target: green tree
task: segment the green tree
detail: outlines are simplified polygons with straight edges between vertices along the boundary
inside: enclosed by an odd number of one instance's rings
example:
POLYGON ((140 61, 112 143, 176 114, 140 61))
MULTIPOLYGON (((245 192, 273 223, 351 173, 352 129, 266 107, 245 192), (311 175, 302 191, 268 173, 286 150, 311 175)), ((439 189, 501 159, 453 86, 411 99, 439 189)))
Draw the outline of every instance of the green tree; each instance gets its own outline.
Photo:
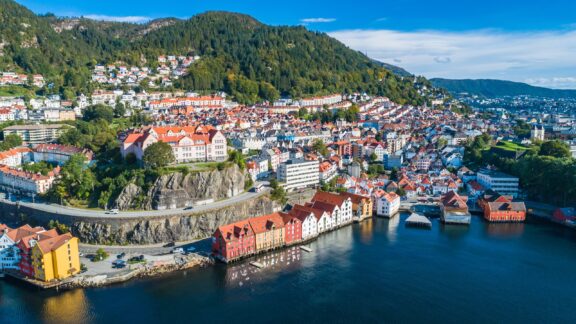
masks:
POLYGON ((553 140, 551 141, 547 141, 543 143, 540 148, 539 154, 543 156, 550 156, 558 158, 567 158, 571 157, 570 147, 564 142, 559 140, 553 140))
POLYGON ((92 193, 96 184, 96 180, 92 171, 86 167, 85 163, 86 159, 84 155, 80 154, 75 154, 64 164, 61 170, 59 179, 56 181, 48 195, 54 200, 61 202, 68 199, 87 200, 92 193))
POLYGON ((327 157, 329 153, 329 152, 324 142, 320 139, 315 139, 313 142, 312 147, 315 151, 321 154, 322 156, 327 157))
POLYGON ((56 229, 59 234, 63 234, 71 232, 67 225, 61 223, 57 220, 50 220, 48 225, 49 229, 56 229))
POLYGON ((94 262, 102 261, 109 257, 109 253, 104 250, 103 248, 99 248, 96 252, 92 260, 94 262))
POLYGON ((447 139, 443 137, 439 137, 441 138, 438 138, 438 140, 436 144, 437 149, 439 149, 445 147, 448 143, 447 139))
POLYGON ((171 146, 169 144, 162 142, 156 142, 146 148, 144 152, 143 161, 146 166, 153 168, 159 168, 164 167, 172 163, 174 163, 175 159, 171 146))
POLYGON ((124 116, 126 113, 126 109, 125 105, 121 102, 116 103, 113 113, 114 111, 114 116, 118 118, 124 117, 124 116))
POLYGON ((370 160, 373 162, 377 161, 378 159, 378 157, 376 153, 374 151, 370 156, 370 160))
POLYGON ((242 170, 244 170, 246 166, 246 163, 243 154, 240 152, 235 150, 231 150, 229 153, 229 161, 234 163, 242 170))
POLYGON ((0 143, 0 150, 8 150, 22 145, 22 141, 21 137, 15 134, 12 134, 5 136, 4 141, 0 143))
POLYGON ((406 192, 403 188, 399 188, 396 190, 396 194, 397 194, 402 197, 406 196, 406 192))
POLYGON ((96 105, 90 106, 83 110, 83 120, 88 121, 94 121, 100 119, 107 121, 109 123, 113 121, 114 115, 114 111, 111 107, 100 104, 96 105))

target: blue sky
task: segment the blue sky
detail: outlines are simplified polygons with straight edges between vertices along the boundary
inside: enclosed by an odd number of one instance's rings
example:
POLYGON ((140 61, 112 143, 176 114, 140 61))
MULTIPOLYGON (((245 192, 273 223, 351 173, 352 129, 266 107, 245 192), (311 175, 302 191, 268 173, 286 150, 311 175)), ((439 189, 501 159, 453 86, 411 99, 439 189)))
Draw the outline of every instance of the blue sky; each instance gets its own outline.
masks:
POLYGON ((576 88, 576 0, 549 0, 545 1, 525 0, 485 0, 481 1, 451 0, 422 1, 418 0, 359 0, 355 1, 327 0, 293 0, 289 1, 237 0, 165 0, 159 1, 137 0, 17 0, 37 13, 51 12, 61 16, 85 16, 98 19, 136 21, 169 16, 183 18, 209 10, 222 10, 246 13, 267 24, 282 25, 294 25, 303 24, 312 29, 326 32, 353 48, 365 52, 371 57, 403 67, 414 73, 432 77, 463 78, 495 78, 527 82, 532 84, 558 88, 576 88))

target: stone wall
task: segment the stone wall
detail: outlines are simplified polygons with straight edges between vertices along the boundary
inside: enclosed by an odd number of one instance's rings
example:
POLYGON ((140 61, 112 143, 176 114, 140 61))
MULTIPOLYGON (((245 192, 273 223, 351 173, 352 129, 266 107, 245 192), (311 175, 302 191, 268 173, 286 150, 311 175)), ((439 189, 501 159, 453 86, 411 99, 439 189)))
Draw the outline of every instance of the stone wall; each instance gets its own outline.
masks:
POLYGON ((196 213, 192 210, 181 215, 134 218, 124 218, 116 216, 88 217, 71 216, 56 214, 35 210, 27 207, 9 203, 0 202, 0 223, 16 224, 27 223, 46 226, 50 220, 56 220, 69 226, 73 234, 79 238, 82 243, 109 245, 137 244, 141 245, 163 243, 175 241, 185 241, 204 238, 211 236, 217 227, 240 220, 273 212, 275 205, 266 195, 220 209, 211 210, 204 212, 196 213))

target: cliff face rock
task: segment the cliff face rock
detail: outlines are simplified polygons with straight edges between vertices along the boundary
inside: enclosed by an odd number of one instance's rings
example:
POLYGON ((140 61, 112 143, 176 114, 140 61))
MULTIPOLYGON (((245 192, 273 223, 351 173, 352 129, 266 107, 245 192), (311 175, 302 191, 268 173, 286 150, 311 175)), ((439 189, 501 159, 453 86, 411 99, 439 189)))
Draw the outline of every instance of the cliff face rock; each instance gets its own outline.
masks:
POLYGON ((233 165, 223 170, 217 170, 201 172, 195 172, 186 174, 180 173, 174 173, 167 175, 160 176, 152 187, 145 193, 137 186, 133 184, 128 185, 121 193, 114 203, 114 207, 123 210, 131 209, 158 210, 182 208, 192 204, 197 201, 211 199, 218 200, 233 197, 243 192, 246 175, 241 171, 237 165, 233 165))
POLYGON ((172 216, 129 219, 121 219, 107 218, 102 220, 96 219, 75 220, 71 225, 72 232, 84 243, 97 244, 112 244, 116 245, 131 244, 149 244, 166 243, 174 241, 185 241, 204 238, 211 236, 217 227, 251 217, 272 213, 275 205, 266 195, 251 200, 224 208, 196 214, 191 213, 182 215, 172 216))

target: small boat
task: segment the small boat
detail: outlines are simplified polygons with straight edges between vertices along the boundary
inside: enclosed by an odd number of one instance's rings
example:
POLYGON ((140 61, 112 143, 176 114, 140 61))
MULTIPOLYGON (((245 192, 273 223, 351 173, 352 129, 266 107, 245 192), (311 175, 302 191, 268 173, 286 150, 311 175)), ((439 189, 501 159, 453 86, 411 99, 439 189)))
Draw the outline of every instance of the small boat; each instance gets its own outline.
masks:
POLYGON ((300 249, 305 251, 308 252, 312 252, 312 249, 308 247, 304 246, 300 246, 300 249))

